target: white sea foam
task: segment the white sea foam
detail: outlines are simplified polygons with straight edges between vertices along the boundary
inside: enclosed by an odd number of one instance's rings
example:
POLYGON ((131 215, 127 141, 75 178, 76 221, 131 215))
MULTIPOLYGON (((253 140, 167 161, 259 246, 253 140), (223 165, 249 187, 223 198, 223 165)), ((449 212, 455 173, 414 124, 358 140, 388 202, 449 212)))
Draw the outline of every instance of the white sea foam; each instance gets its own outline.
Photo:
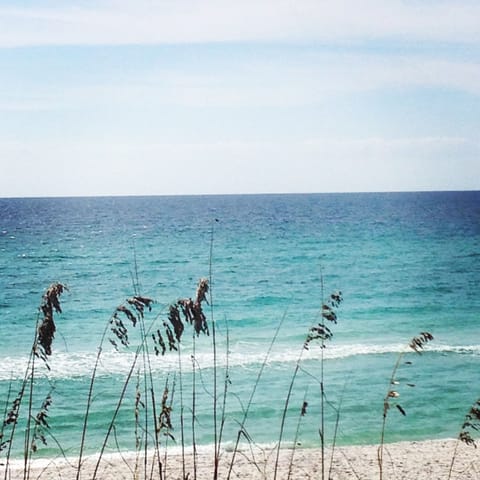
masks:
MULTIPOLYGON (((396 343, 383 345, 354 344, 330 346, 326 349, 314 348, 307 350, 278 348, 273 350, 268 358, 268 364, 284 364, 296 362, 301 353, 304 360, 319 360, 323 354, 325 360, 345 359, 356 356, 374 355, 398 353, 405 349, 405 344, 396 343)), ((49 371, 41 360, 37 360, 36 365, 37 375, 47 374, 51 378, 79 378, 91 376, 96 362, 96 352, 78 352, 74 353, 58 352, 49 358, 49 371)), ((130 352, 103 351, 97 369, 97 376, 124 375, 129 372, 135 359, 135 354, 130 352)), ((228 358, 230 367, 255 368, 264 362, 266 353, 259 345, 242 343, 231 348, 228 358)), ((26 356, 8 356, 3 358, 0 368, 0 380, 21 379, 27 367, 28 360, 26 356)), ((425 351, 441 353, 450 353, 480 356, 480 345, 444 345, 426 346, 425 351)), ((151 358, 151 367, 153 372, 167 372, 178 369, 179 356, 175 352, 165 355, 151 358)), ((195 365, 203 369, 211 368, 214 364, 213 354, 209 352, 197 352, 195 365)), ((190 350, 181 353, 182 371, 187 372, 192 370, 192 358, 190 350)), ((225 363, 225 353, 218 355, 217 361, 220 366, 225 363)), ((141 357, 137 358, 137 364, 141 362, 141 357)))
MULTIPOLYGON (((121 462, 135 460, 138 456, 138 452, 132 450, 126 451, 124 450, 120 452, 107 452, 103 454, 103 459, 109 462, 121 462)), ((233 452, 236 446, 238 452, 250 452, 253 446, 246 442, 241 442, 237 445, 232 441, 222 442, 221 450, 225 452, 233 452)), ((167 453, 169 457, 181 456, 183 447, 172 443, 168 446, 162 445, 158 448, 161 456, 167 453)), ((215 445, 212 443, 202 445, 196 444, 195 449, 197 455, 213 455, 215 451, 215 445)), ((53 463, 57 466, 75 465, 78 461, 78 456, 70 455, 66 457, 55 458, 53 463)), ((52 465, 52 458, 47 457, 45 458, 35 458, 34 463, 35 468, 46 468, 52 465)), ((262 442, 254 445, 257 449, 270 451, 275 448, 277 444, 276 442, 262 442)), ((24 459, 10 459, 10 466, 15 470, 23 468, 24 464, 24 459)), ((84 456, 84 461, 95 460, 99 458, 98 452, 84 456)), ((185 447, 185 453, 189 455, 193 454, 193 446, 187 444, 185 447)), ((282 443, 283 448, 292 448, 292 443, 287 441, 282 443)), ((148 455, 151 459, 155 454, 155 450, 149 449, 148 455)))

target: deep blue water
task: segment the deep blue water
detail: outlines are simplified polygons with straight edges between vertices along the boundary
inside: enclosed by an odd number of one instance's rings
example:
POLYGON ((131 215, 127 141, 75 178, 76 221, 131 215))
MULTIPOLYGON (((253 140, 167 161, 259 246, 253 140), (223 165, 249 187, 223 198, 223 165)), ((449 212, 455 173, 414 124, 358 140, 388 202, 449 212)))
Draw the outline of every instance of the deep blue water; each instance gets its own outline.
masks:
MULTIPOLYGON (((103 331, 114 309, 133 293, 137 282, 141 294, 157 300, 152 312, 145 317, 147 324, 164 322, 168 305, 180 298, 194 296, 198 278, 212 276, 213 309, 219 358, 218 401, 223 403, 223 380, 228 325, 229 380, 224 441, 232 442, 261 365, 280 320, 284 320, 252 404, 246 429, 256 443, 276 443, 285 396, 299 355, 303 355, 302 367, 296 381, 284 440, 292 442, 304 397, 309 405, 307 416, 302 418, 299 441, 306 446, 318 444, 320 364, 324 356, 325 391, 335 409, 340 408, 339 443, 378 443, 384 397, 395 359, 412 337, 428 330, 435 338, 423 355, 407 354, 414 365, 400 367, 399 401, 408 414, 404 417, 393 411, 389 414, 387 441, 455 437, 468 408, 480 395, 480 192, 154 197, 0 199, 0 315, 3 333, 0 337, 0 397, 8 409, 24 375, 43 291, 53 282, 61 282, 70 288, 62 297, 63 314, 55 316, 57 326, 49 372, 37 362, 35 408, 53 385, 53 400, 49 415, 51 431, 68 452, 74 453, 79 441, 88 385, 103 331), (341 289, 345 300, 338 310, 338 325, 329 325, 334 334, 324 350, 315 345, 302 353, 302 346, 310 326, 318 321, 322 297, 341 289)), ((151 359, 154 382, 160 393, 167 379, 175 391, 173 406, 174 435, 179 444, 179 387, 182 382, 186 416, 191 414, 192 354, 195 353, 197 442, 212 444, 212 336, 197 338, 194 351, 190 332, 184 337, 180 357, 176 352, 151 359)), ((89 426, 88 451, 98 450, 131 363, 139 332, 131 330, 132 350, 118 353, 105 340, 89 426)), ((115 428, 122 448, 134 449, 133 410, 136 383, 143 384, 140 361, 115 428)), ((326 438, 333 434, 334 408, 327 408, 326 438)), ((37 454, 56 455, 55 443, 50 440, 37 454)), ((210 323, 213 310, 205 309, 210 323)))

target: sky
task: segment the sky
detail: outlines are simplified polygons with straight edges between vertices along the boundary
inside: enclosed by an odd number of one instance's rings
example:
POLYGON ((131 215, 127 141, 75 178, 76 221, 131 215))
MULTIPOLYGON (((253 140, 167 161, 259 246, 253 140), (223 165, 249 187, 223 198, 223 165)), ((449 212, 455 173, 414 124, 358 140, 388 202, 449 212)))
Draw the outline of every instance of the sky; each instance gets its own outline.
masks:
POLYGON ((0 197, 104 195, 146 195, 451 190, 480 190, 480 3, 476 0, 335 0, 134 0, 0 0, 0 197))

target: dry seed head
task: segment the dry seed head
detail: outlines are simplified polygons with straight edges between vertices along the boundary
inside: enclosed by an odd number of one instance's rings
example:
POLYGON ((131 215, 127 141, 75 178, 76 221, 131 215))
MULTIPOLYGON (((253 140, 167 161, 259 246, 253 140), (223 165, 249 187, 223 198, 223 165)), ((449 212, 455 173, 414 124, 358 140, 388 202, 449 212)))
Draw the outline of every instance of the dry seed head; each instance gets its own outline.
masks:
MULTIPOLYGON (((123 346, 128 347, 129 344, 128 331, 122 320, 117 316, 117 312, 114 313, 110 321, 112 333, 116 336, 123 346)), ((113 339, 109 339, 112 344, 118 350, 117 344, 113 339)), ((117 311, 120 311, 117 307, 117 311)))
POLYGON ((132 323, 135 328, 138 319, 137 318, 128 308, 123 305, 119 305, 116 310, 125 314, 127 317, 132 323))
POLYGON ((421 332, 419 336, 413 338, 410 343, 409 346, 416 352, 420 354, 426 344, 434 339, 434 337, 428 332, 421 332))
POLYGON ((468 431, 461 431, 459 435, 459 440, 468 445, 475 446, 473 447, 477 448, 477 446, 474 439, 473 439, 468 431))
POLYGON ((166 350, 166 346, 162 335, 160 330, 158 328, 156 334, 156 337, 154 333, 152 336, 153 340, 155 344, 155 351, 156 355, 161 354, 162 356, 165 354, 166 350), (161 348, 161 351, 159 351, 157 345, 161 348))
POLYGON ((208 326, 205 315, 203 311, 201 302, 193 302, 192 299, 182 299, 177 301, 177 305, 181 305, 182 312, 187 322, 193 325, 195 332, 198 337, 201 332, 209 336, 209 331, 208 326))
POLYGON ((176 340, 180 342, 184 330, 184 326, 181 320, 179 311, 177 305, 170 305, 169 311, 168 318, 174 329, 176 340))
POLYGON ((58 313, 62 312, 59 299, 64 290, 68 291, 68 288, 62 284, 56 283, 51 285, 46 291, 43 297, 44 304, 48 304, 58 313))
POLYGON ((22 395, 22 393, 18 393, 20 394, 13 400, 12 407, 8 413, 7 412, 6 418, 4 422, 4 425, 15 424, 17 423, 19 411, 22 395))
POLYGON ((201 303, 198 302, 194 304, 192 312, 193 312, 193 319, 194 329, 198 337, 202 333, 208 336, 209 332, 208 326, 204 312, 203 312, 201 303))
POLYGON ((193 312, 192 314, 193 306, 193 302, 191 298, 187 299, 179 299, 177 303, 181 308, 186 321, 191 324, 193 323, 193 312))
MULTIPOLYGON (((304 343, 304 349, 308 349, 311 342, 315 340, 321 340, 321 348, 325 348, 324 342, 331 339, 333 335, 332 331, 323 323, 319 322, 316 326, 310 328, 306 339, 304 343)), ((337 315, 335 310, 343 300, 341 292, 333 292, 325 303, 322 304, 321 313, 322 318, 333 323, 337 323, 337 315)))
POLYGON ((473 406, 470 410, 468 415, 467 416, 472 420, 480 421, 480 408, 473 406))
POLYGON ((209 288, 208 279, 204 278, 200 278, 196 293, 196 303, 200 303, 205 300, 207 304, 208 302, 206 296, 207 292, 208 294, 209 288))
POLYGON ((31 447, 32 452, 36 452, 38 450, 37 443, 38 439, 43 445, 47 445, 47 441, 44 431, 51 428, 47 421, 48 415, 48 410, 52 403, 52 397, 50 392, 42 403, 40 410, 37 414, 34 420, 35 422, 35 426, 32 438, 31 447))
POLYGON ((474 430, 478 432, 480 431, 480 399, 473 404, 466 416, 459 435, 459 440, 469 445, 473 445, 476 449, 476 444, 468 429, 474 430))
MULTIPOLYGON (((322 324, 318 324, 317 326, 311 327, 304 343, 304 347, 307 351, 310 343, 315 340, 322 340, 320 341, 330 340, 333 336, 333 334, 329 328, 322 324)), ((322 343, 322 349, 324 346, 322 343)))
POLYGON ((177 351, 176 340, 173 333, 171 328, 168 324, 164 322, 163 324, 165 328, 165 332, 167 336, 168 343, 169 349, 170 351, 174 350, 177 351))
POLYGON ((40 308, 44 317, 38 328, 38 345, 34 348, 34 353, 45 361, 47 356, 51 355, 52 351, 51 348, 53 341, 56 328, 53 318, 53 312, 60 313, 62 312, 59 298, 64 290, 68 290, 65 286, 59 283, 55 283, 50 286, 43 295, 42 302, 40 308))
POLYGON ((144 309, 147 308, 151 311, 151 305, 153 302, 153 300, 147 297, 138 296, 134 296, 134 297, 127 299, 127 302, 135 308, 139 315, 143 318, 144 313, 144 309))
POLYGON ((335 312, 334 312, 332 308, 325 304, 323 304, 322 307, 322 317, 329 321, 334 322, 332 323, 337 323, 337 316, 335 312))
POLYGON ((342 292, 340 291, 339 291, 332 293, 330 296, 330 302, 333 307, 338 307, 343 300, 342 292))
POLYGON ((404 416, 406 416, 406 412, 405 411, 401 406, 397 404, 396 407, 401 413, 404 416))
POLYGON ((163 393, 162 398, 161 412, 158 419, 158 432, 163 432, 164 435, 169 437, 175 441, 175 439, 171 433, 173 429, 171 418, 172 407, 168 405, 168 396, 169 392, 168 385, 166 385, 163 393))

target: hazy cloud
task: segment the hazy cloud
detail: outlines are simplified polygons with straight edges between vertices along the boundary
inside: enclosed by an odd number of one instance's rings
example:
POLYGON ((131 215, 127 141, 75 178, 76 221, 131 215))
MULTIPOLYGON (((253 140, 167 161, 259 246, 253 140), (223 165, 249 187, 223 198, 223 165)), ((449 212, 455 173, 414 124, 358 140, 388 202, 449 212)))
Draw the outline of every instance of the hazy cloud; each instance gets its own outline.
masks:
POLYGON ((82 84, 82 77, 75 83, 59 85, 54 82, 25 91, 13 92, 9 90, 0 91, 0 111, 32 111, 86 108, 117 104, 130 108, 170 106, 197 107, 292 107, 319 104, 339 95, 394 89, 403 90, 418 88, 438 88, 462 91, 472 95, 480 96, 480 64, 454 60, 440 60, 408 56, 319 54, 309 55, 299 63, 298 55, 293 65, 290 60, 279 63, 270 61, 267 65, 254 61, 246 65, 241 62, 228 68, 221 66, 211 72, 161 70, 155 69, 140 76, 133 72, 128 80, 112 78, 88 85, 82 84))
POLYGON ((0 56, 3 66, 0 87, 0 195, 152 194, 463 189, 478 189, 480 148, 477 138, 480 70, 477 58, 480 41, 480 3, 472 1, 378 0, 328 2, 321 0, 219 0, 105 1, 85 0, 75 2, 3 0, 0 10, 0 56), (194 174, 195 182, 184 180, 194 174))
POLYGON ((157 143, 141 144, 132 142, 87 144, 42 142, 28 145, 0 144, 0 156, 7 155, 17 160, 6 169, 0 181, 2 195, 19 194, 18 181, 21 185, 20 195, 150 194, 175 194, 185 191, 185 175, 196 163, 195 182, 189 184, 188 193, 305 192, 419 190, 476 188, 480 143, 458 137, 433 137, 387 138, 377 137, 356 139, 342 138, 320 138, 297 142, 238 142, 186 143, 157 143), (44 177, 45 165, 43 159, 48 154, 48 164, 57 166, 40 185, 37 180, 44 177), (458 176, 458 169, 463 170, 463 176, 458 176), (24 176, 26 170, 31 174, 24 176))
POLYGON ((385 38, 414 41, 478 42, 480 38, 480 4, 469 1, 443 2, 366 0, 361 2, 342 0, 334 2, 307 0, 292 2, 288 0, 246 0, 242 1, 210 0, 199 2, 191 0, 162 1, 158 3, 141 0, 135 2, 125 1, 70 2, 35 2, 33 7, 0 7, 0 46, 63 45, 137 44, 260 41, 286 41, 299 42, 324 41, 347 42, 385 38))

